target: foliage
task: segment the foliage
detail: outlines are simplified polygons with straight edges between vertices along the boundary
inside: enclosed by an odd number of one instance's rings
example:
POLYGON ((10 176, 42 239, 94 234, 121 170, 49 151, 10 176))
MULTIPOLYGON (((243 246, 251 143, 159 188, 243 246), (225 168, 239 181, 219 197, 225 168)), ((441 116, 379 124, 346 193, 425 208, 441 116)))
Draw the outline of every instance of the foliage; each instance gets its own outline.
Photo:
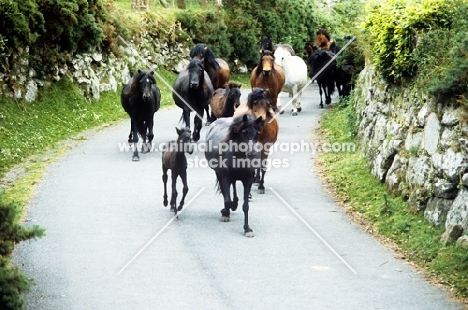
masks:
MULTIPOLYGON (((453 244, 444 247, 439 241, 444 230, 433 226, 420 214, 412 212, 409 206, 402 197, 393 195, 381 182, 373 177, 366 166, 366 160, 357 153, 325 153, 319 154, 318 162, 320 167, 326 176, 326 181, 332 184, 334 192, 347 206, 353 215, 359 214, 367 228, 371 226, 379 237, 391 239, 398 246, 397 250, 403 254, 406 258, 427 270, 442 283, 446 283, 449 288, 457 295, 461 297, 468 297, 468 252, 463 248, 453 244)), ((339 105, 324 116, 321 122, 321 135, 326 141, 354 143, 358 144, 357 136, 353 134, 356 130, 356 122, 349 114, 355 114, 353 105, 348 102, 339 105)))
POLYGON ((313 1, 275 0, 251 1, 245 0, 227 0, 222 2, 226 13, 225 22, 230 33, 231 43, 234 51, 232 61, 236 58, 252 67, 257 64, 259 56, 258 52, 262 34, 270 37, 274 44, 281 43, 287 43, 292 45, 296 51, 301 52, 304 46, 304 42, 308 41, 315 37, 314 17, 313 1))
POLYGON ((467 0, 391 0, 387 1, 371 1, 366 8, 366 17, 363 27, 367 36, 367 42, 371 48, 373 61, 377 69, 388 83, 400 83, 416 75, 417 69, 417 60, 414 54, 418 35, 431 29, 442 28, 452 28, 454 12, 458 9, 459 4, 464 4, 467 0))
POLYGON ((207 8, 201 11, 199 10, 182 10, 177 15, 177 19, 181 25, 190 35, 194 44, 201 43, 206 43, 215 55, 217 57, 225 59, 229 59, 232 52, 232 47, 229 43, 229 35, 226 24, 224 22, 224 12, 220 7, 216 6, 215 7, 207 8))
POLYGON ((21 298, 21 293, 29 289, 30 280, 23 275, 17 267, 10 266, 10 256, 13 251, 14 245, 22 241, 43 236, 44 230, 36 225, 31 228, 25 228, 18 224, 21 214, 21 209, 17 204, 6 202, 3 196, 5 194, 0 190, 0 309, 22 309, 23 305, 23 301, 21 298))
POLYGON ((417 82, 424 88, 428 90, 429 94, 442 101, 447 101, 453 98, 458 98, 459 103, 466 104, 463 99, 468 92, 468 60, 466 52, 468 49, 468 23, 466 19, 468 15, 468 3, 461 3, 457 6, 457 10, 452 17, 452 28, 439 28, 431 29, 421 35, 418 43, 414 52, 415 58, 415 62, 418 68, 418 73, 417 82))

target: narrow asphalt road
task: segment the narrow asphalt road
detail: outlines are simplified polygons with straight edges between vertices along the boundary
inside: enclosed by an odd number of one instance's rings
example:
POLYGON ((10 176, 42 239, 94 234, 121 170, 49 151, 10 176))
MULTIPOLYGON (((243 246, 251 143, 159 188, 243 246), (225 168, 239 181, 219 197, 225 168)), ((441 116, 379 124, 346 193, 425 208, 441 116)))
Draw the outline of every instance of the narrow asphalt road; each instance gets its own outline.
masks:
MULTIPOLYGON (((231 214, 231 222, 225 224, 219 220, 224 199, 215 191, 215 173, 203 164, 204 154, 200 150, 189 156, 195 166, 188 169, 189 190, 185 210, 176 221, 171 221, 173 214, 162 205, 161 152, 142 154, 139 162, 131 162, 132 152, 121 151, 119 146, 125 145, 129 129, 129 121, 98 132, 70 151, 59 161, 50 165, 47 173, 37 189, 26 216, 26 225, 38 224, 46 229, 46 236, 38 240, 22 243, 15 248, 14 261, 36 283, 25 297, 27 309, 234 309, 464 309, 462 305, 450 300, 447 293, 431 284, 419 273, 353 223, 327 193, 314 171, 314 151, 304 149, 326 108, 319 110, 317 85, 308 85, 303 97, 303 111, 294 118, 289 111, 279 117, 280 129, 278 144, 283 147, 269 157, 281 164, 266 174, 266 193, 262 196, 253 191, 249 223, 255 234, 254 238, 243 237, 243 214, 240 208, 231 214), (303 151, 291 151, 298 145, 302 145, 303 151)), ((155 113, 155 145, 175 138, 181 110, 175 107, 155 113)), ((284 104, 289 100, 283 96, 280 101, 284 104)), ((202 130, 202 140, 206 132, 205 126, 202 130)))

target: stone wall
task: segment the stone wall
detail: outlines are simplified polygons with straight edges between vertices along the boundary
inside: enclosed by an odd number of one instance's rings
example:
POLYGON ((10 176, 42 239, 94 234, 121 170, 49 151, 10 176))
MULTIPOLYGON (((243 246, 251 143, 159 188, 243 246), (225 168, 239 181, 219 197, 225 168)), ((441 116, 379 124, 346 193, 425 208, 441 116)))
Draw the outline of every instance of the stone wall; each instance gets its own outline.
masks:
POLYGON ((439 103, 425 94, 424 90, 413 87, 391 88, 382 81, 372 67, 368 66, 361 73, 356 102, 359 115, 359 137, 361 154, 367 158, 373 175, 386 184, 392 191, 407 198, 412 208, 424 212, 424 216, 435 226, 448 227, 452 225, 460 225, 468 232, 468 109, 455 103, 439 103))
POLYGON ((0 64, 2 68, 0 72, 0 95, 30 102, 36 99, 40 87, 52 82, 60 80, 63 75, 69 76, 78 86, 84 98, 100 99, 100 92, 112 90, 116 91, 118 86, 126 84, 129 80, 134 70, 143 69, 163 67, 169 70, 179 71, 184 68, 188 60, 190 49, 188 43, 161 44, 149 35, 146 37, 135 38, 129 46, 121 42, 119 58, 115 54, 104 55, 100 53, 93 53, 74 55, 69 64, 57 65, 46 73, 39 74, 29 66, 29 59, 36 56, 29 54, 29 48, 19 48, 17 53, 7 58, 0 59, 0 64), (38 76, 45 76, 40 80, 38 76))

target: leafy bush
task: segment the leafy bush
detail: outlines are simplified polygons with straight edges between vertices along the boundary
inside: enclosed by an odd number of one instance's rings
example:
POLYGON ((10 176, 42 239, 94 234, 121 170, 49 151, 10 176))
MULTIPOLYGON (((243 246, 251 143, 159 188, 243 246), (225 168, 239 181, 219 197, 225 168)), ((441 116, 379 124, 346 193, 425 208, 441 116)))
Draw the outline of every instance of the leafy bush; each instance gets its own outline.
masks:
POLYGON ((181 24, 182 28, 186 29, 192 38, 194 44, 201 43, 206 43, 218 58, 229 59, 233 49, 229 42, 229 35, 226 24, 224 22, 224 13, 222 9, 218 7, 213 7, 211 8, 197 11, 189 10, 180 11, 177 15, 177 19, 181 24))
POLYGON ((367 35, 368 41, 371 47, 373 61, 377 69, 388 83, 401 83, 407 78, 413 77, 417 71, 417 62, 414 56, 413 52, 417 44, 417 36, 430 29, 439 28, 451 28, 453 22, 452 17, 454 12, 457 8, 456 4, 458 0, 390 0, 388 1, 371 1, 367 6, 366 18, 363 26, 367 35))
POLYGON ((23 305, 23 301, 21 298, 21 292, 29 290, 30 280, 22 274, 18 268, 10 265, 10 257, 14 249, 14 245, 22 241, 43 236, 45 230, 35 225, 31 228, 25 228, 18 224, 21 214, 21 209, 17 204, 11 203, 7 203, 3 197, 3 192, 0 192, 0 309, 22 309, 23 305))

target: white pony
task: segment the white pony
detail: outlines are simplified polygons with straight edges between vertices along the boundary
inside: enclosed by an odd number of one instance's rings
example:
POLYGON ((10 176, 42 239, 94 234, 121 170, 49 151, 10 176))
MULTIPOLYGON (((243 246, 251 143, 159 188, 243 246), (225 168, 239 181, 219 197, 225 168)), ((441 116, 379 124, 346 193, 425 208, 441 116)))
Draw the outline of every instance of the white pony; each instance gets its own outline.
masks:
MULTIPOLYGON (((292 103, 293 106, 292 111, 293 116, 297 115, 301 110, 301 103, 300 99, 302 96, 302 89, 306 86, 307 82, 307 66, 303 59, 298 56, 292 56, 290 52, 286 49, 281 47, 282 46, 277 46, 275 52, 274 51, 275 62, 283 68, 285 75, 286 80, 284 85, 282 91, 287 92, 293 98, 292 103)), ((281 104, 278 102, 277 106, 281 114, 285 111, 281 108, 281 104)))

